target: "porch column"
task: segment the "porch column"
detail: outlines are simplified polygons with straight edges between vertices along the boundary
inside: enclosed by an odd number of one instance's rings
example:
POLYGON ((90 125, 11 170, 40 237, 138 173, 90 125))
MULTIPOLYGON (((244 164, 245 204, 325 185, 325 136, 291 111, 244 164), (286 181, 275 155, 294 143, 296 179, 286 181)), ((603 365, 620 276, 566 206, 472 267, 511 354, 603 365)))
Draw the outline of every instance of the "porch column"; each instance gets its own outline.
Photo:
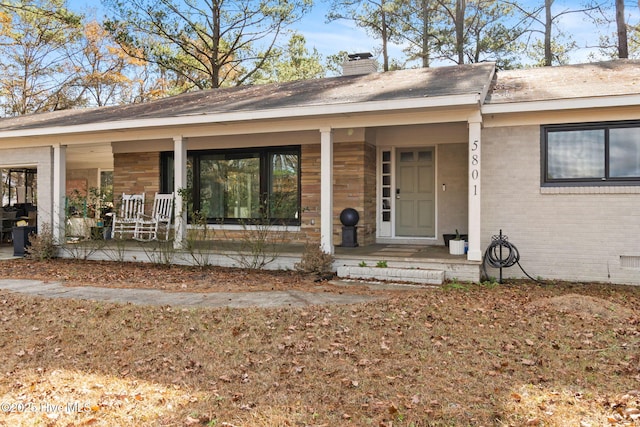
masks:
POLYGON ((321 140, 321 180, 320 197, 321 207, 320 211, 321 221, 321 248, 323 252, 330 254, 334 254, 333 235, 333 130, 330 128, 320 128, 321 140))
POLYGON ((187 187, 187 140, 181 136, 174 138, 174 177, 175 207, 174 214, 175 218, 174 243, 174 247, 177 249, 183 248, 185 244, 187 235, 187 208, 186 203, 181 194, 181 190, 188 188, 187 187))
POLYGON ((51 224, 54 243, 58 245, 66 242, 66 215, 65 211, 66 181, 66 146, 57 144, 53 145, 53 166, 52 171, 53 175, 52 184, 52 224, 51 224))
POLYGON ((468 203, 468 248, 467 259, 473 261, 482 261, 481 234, 481 138, 482 118, 479 112, 468 119, 469 137, 468 168, 469 174, 468 178, 469 182, 468 203))

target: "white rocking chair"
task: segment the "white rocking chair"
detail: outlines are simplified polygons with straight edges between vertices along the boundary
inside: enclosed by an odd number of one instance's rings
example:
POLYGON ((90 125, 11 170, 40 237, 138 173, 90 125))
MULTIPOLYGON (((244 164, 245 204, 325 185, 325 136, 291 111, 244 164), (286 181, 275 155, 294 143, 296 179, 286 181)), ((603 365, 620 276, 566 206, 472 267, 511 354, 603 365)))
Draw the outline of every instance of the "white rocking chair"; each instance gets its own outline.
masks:
POLYGON ((112 238, 116 238, 116 233, 119 233, 118 238, 122 239, 124 233, 128 233, 135 234, 136 225, 139 215, 144 214, 144 206, 145 194, 127 194, 123 193, 120 208, 118 212, 113 214, 112 223, 112 238))
POLYGON ((139 214, 136 221, 134 235, 134 239, 144 241, 159 240, 159 232, 162 237, 162 240, 167 241, 169 238, 169 234, 171 223, 173 209, 174 193, 166 194, 162 194, 156 193, 154 199, 153 210, 151 216, 139 214))

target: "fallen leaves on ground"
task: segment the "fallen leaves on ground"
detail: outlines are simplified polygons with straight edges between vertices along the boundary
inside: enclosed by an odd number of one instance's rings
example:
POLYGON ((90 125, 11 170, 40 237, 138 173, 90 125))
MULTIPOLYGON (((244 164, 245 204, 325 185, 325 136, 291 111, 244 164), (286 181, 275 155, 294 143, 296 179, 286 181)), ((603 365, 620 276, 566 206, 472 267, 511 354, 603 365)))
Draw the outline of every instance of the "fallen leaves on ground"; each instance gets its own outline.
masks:
MULTIPOLYGON (((87 261, 72 259, 56 259, 37 262, 27 259, 2 260, 0 267, 0 278, 33 279, 48 282, 60 282, 67 286, 96 286, 116 288, 141 288, 162 290, 172 292, 249 292, 296 289, 311 292, 344 292, 344 287, 336 286, 327 281, 318 281, 316 276, 301 274, 295 271, 261 270, 250 270, 214 266, 198 267, 133 262, 87 261)), ((349 293, 385 293, 382 291, 374 291, 364 286, 355 285, 349 288, 349 293)))
MULTIPOLYGON (((135 425, 316 426, 327 425, 422 426, 478 425, 489 426, 640 425, 640 312, 640 288, 613 285, 558 283, 545 286, 522 281, 496 286, 470 285, 383 292, 386 298, 365 304, 268 309, 185 309, 168 306, 140 306, 100 302, 48 299, 0 292, 0 346, 4 363, 0 378, 0 400, 14 407, 27 402, 40 412, 3 411, 0 425, 29 426, 36 420, 43 425, 135 425), (71 412, 58 410, 71 404, 71 412)), ((180 292, 180 284, 199 291, 302 288, 320 286, 292 273, 279 273, 67 261, 41 263, 0 262, 0 276, 75 281, 90 277, 94 286, 164 286, 180 292)), ((345 291, 325 284, 321 292, 345 291)), ((358 287, 358 292, 377 292, 358 287)))

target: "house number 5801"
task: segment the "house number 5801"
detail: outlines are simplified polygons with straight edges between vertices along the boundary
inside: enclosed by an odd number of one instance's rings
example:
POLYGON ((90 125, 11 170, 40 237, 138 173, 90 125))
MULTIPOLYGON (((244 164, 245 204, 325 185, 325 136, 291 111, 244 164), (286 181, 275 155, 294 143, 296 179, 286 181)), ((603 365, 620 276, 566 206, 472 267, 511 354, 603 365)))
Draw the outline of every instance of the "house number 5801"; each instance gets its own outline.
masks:
MULTIPOLYGON (((471 177, 473 181, 477 181, 479 177, 479 172, 478 168, 480 161, 478 154, 471 154, 471 162, 472 168, 471 173, 471 177)), ((474 140, 471 149, 472 153, 476 152, 479 147, 478 140, 474 140)), ((478 185, 473 183, 473 195, 476 196, 478 195, 478 185)))

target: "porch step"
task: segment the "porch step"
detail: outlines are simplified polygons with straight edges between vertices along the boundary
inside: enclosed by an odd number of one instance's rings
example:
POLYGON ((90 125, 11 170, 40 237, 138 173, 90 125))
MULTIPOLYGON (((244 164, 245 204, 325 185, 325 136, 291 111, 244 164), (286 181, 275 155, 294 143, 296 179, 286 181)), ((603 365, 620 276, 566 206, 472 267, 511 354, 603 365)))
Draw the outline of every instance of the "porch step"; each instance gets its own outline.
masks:
POLYGON ((337 271, 337 277, 346 278, 370 279, 407 282, 412 283, 429 284, 438 285, 442 284, 445 278, 445 273, 441 270, 426 269, 383 267, 338 266, 337 271))

